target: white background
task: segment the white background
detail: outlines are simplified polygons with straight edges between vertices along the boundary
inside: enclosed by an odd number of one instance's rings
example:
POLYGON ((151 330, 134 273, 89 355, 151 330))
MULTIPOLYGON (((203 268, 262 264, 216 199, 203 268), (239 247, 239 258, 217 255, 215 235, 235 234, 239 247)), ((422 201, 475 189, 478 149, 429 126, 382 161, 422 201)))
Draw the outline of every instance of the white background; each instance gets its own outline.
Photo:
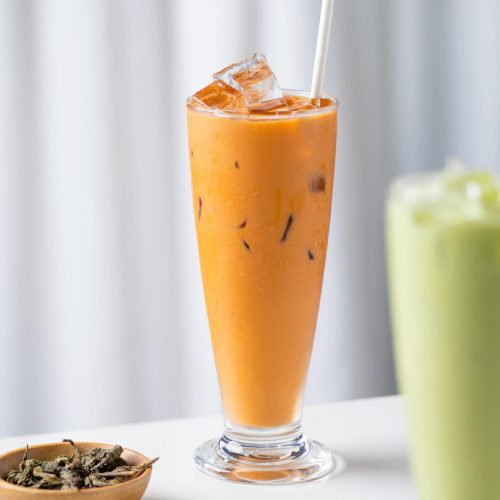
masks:
MULTIPOLYGON (((0 435, 111 424, 219 411, 219 401, 197 260, 186 141, 184 99, 207 83, 212 72, 256 50, 266 54, 283 87, 306 89, 310 81, 320 2, 311 0, 0 0, 0 435)), ((306 401, 319 402, 395 392, 385 282, 383 235, 383 196, 388 180, 397 173, 437 167, 452 153, 468 162, 498 168, 500 160, 500 1, 490 0, 337 0, 325 91, 340 98, 338 152, 331 236, 317 336, 306 401)))

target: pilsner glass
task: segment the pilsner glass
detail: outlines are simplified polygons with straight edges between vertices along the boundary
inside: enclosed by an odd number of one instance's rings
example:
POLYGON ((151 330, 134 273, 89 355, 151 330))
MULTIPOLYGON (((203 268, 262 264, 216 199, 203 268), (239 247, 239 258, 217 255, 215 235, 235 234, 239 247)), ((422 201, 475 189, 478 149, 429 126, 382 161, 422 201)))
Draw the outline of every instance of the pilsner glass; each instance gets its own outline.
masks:
MULTIPOLYGON (((205 299, 222 400, 225 427, 222 438, 206 442, 197 449, 195 459, 200 468, 211 475, 235 481, 261 483, 284 483, 315 479, 330 473, 334 466, 331 452, 323 446, 304 437, 301 427, 302 401, 317 319, 326 253, 331 207, 336 146, 337 100, 322 97, 319 108, 312 107, 288 113, 237 114, 199 107, 191 98, 187 101, 188 129, 194 210, 205 299)), ((305 92, 285 91, 288 96, 305 96, 305 92)))

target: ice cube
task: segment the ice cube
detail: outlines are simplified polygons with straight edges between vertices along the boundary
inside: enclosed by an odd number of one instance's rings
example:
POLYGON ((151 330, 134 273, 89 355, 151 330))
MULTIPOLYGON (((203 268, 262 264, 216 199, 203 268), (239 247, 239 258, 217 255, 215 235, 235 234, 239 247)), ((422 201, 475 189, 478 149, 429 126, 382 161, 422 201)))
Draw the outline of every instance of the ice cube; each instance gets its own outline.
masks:
POLYGON ((249 112, 249 110, 246 102, 243 95, 241 94, 235 99, 224 108, 224 111, 227 111, 235 113, 245 114, 249 112))
POLYGON ((294 111, 297 112, 318 109, 318 105, 314 104, 316 103, 307 97, 299 96, 287 96, 285 99, 290 112, 294 111))
POLYGON ((243 94, 247 106, 250 111, 264 111, 285 106, 286 108, 286 102, 277 80, 274 74, 267 64, 266 58, 261 54, 257 53, 252 56, 242 60, 221 70, 213 75, 214 81, 222 81, 243 94))
POLYGON ((221 80, 215 80, 215 81, 194 94, 192 98, 194 102, 203 107, 228 111, 244 113, 248 111, 245 100, 241 92, 221 80))
POLYGON ((318 109, 320 107, 315 104, 309 98, 296 96, 285 96, 284 98, 285 104, 263 111, 259 111, 262 113, 271 114, 288 115, 292 113, 318 109))
POLYGON ((289 111, 292 112, 297 112, 314 110, 318 109, 318 107, 311 103, 300 103, 302 104, 297 103, 297 104, 288 107, 289 111))

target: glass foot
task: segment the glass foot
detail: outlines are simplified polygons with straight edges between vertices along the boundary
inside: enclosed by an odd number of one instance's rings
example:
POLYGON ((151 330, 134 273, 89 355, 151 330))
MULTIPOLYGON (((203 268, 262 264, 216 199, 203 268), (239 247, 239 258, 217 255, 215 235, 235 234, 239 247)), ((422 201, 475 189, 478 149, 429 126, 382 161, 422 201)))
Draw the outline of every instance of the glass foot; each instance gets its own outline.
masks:
POLYGON ((229 437, 225 434, 222 438, 210 440, 202 444, 195 452, 195 461, 199 469, 210 476, 225 480, 244 483, 265 484, 286 484, 310 481, 326 477, 336 469, 337 463, 331 451, 323 445, 315 441, 308 440, 301 434, 289 441, 273 443, 258 442, 246 443, 239 440, 234 440, 234 436, 229 437))

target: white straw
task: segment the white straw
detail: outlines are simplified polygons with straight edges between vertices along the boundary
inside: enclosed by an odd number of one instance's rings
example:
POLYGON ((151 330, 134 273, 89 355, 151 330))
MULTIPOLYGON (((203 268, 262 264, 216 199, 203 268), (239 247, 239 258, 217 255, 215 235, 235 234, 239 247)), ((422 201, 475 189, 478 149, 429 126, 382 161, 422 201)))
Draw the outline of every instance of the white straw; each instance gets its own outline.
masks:
POLYGON ((322 0, 322 4, 321 11, 319 28, 317 40, 313 74, 310 95, 310 99, 319 98, 322 92, 322 87, 325 71, 326 61, 332 22, 333 13, 335 0, 322 0))

